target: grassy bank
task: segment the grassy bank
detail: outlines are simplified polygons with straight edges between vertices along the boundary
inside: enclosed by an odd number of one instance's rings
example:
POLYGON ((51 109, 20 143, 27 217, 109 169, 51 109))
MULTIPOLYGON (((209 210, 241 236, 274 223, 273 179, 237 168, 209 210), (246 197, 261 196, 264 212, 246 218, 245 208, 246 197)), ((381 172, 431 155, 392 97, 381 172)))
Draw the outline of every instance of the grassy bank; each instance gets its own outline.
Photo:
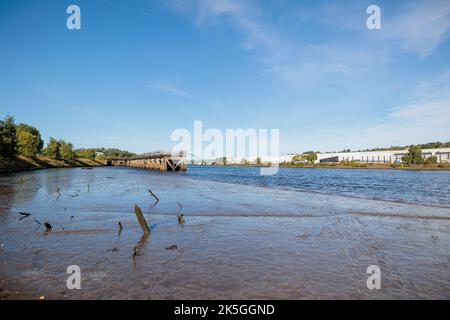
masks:
POLYGON ((57 160, 44 157, 28 158, 20 156, 13 158, 6 158, 0 157, 0 173, 4 173, 29 170, 49 168, 59 168, 82 167, 90 167, 101 166, 105 164, 102 162, 89 159, 62 160, 57 160))

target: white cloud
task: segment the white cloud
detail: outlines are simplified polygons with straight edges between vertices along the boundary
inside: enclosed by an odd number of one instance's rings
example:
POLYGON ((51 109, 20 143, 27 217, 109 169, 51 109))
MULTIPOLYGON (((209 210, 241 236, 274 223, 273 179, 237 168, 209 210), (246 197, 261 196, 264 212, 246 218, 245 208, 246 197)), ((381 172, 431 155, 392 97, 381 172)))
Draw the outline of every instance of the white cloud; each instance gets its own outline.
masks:
POLYGON ((425 0, 409 1, 403 5, 382 7, 382 24, 383 30, 374 32, 366 29, 365 20, 367 16, 364 5, 359 2, 350 2, 345 4, 333 2, 312 7, 299 4, 297 13, 292 12, 298 19, 299 24, 309 28, 313 27, 319 31, 353 30, 351 38, 339 38, 335 41, 326 38, 316 42, 306 41, 297 35, 278 27, 264 18, 264 13, 256 1, 214 0, 170 0, 169 5, 178 13, 191 15, 198 26, 206 26, 211 22, 217 23, 224 22, 228 23, 241 33, 244 38, 243 48, 254 51, 257 57, 265 66, 265 71, 296 87, 303 87, 324 79, 348 80, 353 81, 368 74, 375 64, 377 68, 391 61, 390 56, 396 48, 416 52, 424 59, 449 36, 450 22, 450 2, 446 0, 424 1, 425 0))
POLYGON ((146 11, 145 11, 138 9, 137 9, 117 3, 104 0, 98 0, 101 2, 110 6, 116 7, 122 9, 139 14, 148 16, 152 16, 152 14, 146 11))
POLYGON ((386 122, 369 128, 365 132, 374 145, 386 145, 389 140, 389 144, 405 145, 412 143, 421 143, 439 140, 450 140, 449 120, 450 118, 450 96, 437 100, 433 100, 410 105, 405 105, 392 111, 389 115, 386 122))
POLYGON ((165 92, 172 95, 188 98, 194 98, 194 96, 188 92, 171 85, 161 84, 148 84, 148 85, 150 88, 165 92))
POLYGON ((361 14, 368 5, 360 2, 348 2, 343 6, 341 2, 329 3, 321 7, 307 8, 302 8, 300 18, 303 21, 310 24, 314 23, 318 26, 325 26, 342 29, 350 29, 354 31, 365 31, 364 38, 370 33, 377 42, 382 43, 391 49, 400 48, 406 51, 415 52, 419 54, 422 58, 429 56, 438 46, 448 38, 450 29, 450 1, 446 0, 410 0, 394 5, 381 6, 382 31, 368 31, 365 27, 365 20, 368 16, 361 14))
POLYGON ((262 22, 258 20, 256 12, 260 10, 255 6, 251 6, 250 2, 237 1, 233 0, 199 0, 195 1, 185 0, 172 0, 167 3, 177 12, 184 14, 192 14, 197 25, 205 25, 211 22, 215 22, 221 19, 225 19, 245 34, 246 38, 245 48, 250 49, 260 45, 269 46, 276 45, 276 37, 270 34, 270 32, 262 22))
POLYGON ((401 9, 399 14, 393 16, 385 15, 385 23, 383 27, 385 29, 388 36, 397 40, 402 49, 417 52, 422 58, 431 54, 433 50, 437 47, 449 36, 450 24, 450 2, 447 0, 428 1, 410 1, 401 9))
POLYGON ((442 97, 450 94, 450 70, 441 73, 437 76, 431 81, 425 81, 418 84, 416 88, 412 93, 413 95, 412 99, 419 100, 423 98, 423 97, 427 97, 427 99, 438 99, 442 97))
MULTIPOLYGON (((245 2, 229 0, 206 0, 202 1, 172 0, 170 4, 172 9, 181 14, 188 14, 192 16, 198 26, 206 26, 210 23, 226 22, 240 32, 244 39, 242 45, 244 49, 254 51, 258 60, 265 66, 264 71, 289 84, 294 87, 305 87, 324 78, 345 79, 364 74, 371 64, 381 61, 386 61, 386 56, 383 48, 367 50, 364 46, 349 45, 345 43, 333 42, 309 43, 284 30, 276 27, 263 18, 263 12, 256 2, 250 1, 245 2)), ((311 14, 320 15, 320 9, 311 14)), ((332 10, 327 5, 326 12, 332 10)), ((347 24, 342 28, 348 28, 347 24)))
POLYGON ((372 123, 366 123, 362 124, 352 123, 347 126, 341 124, 337 126, 330 124, 308 132, 303 132, 291 135, 299 137, 292 141, 285 141, 292 151, 298 151, 299 146, 302 150, 310 149, 328 151, 335 151, 350 148, 354 150, 395 145, 403 146, 410 144, 425 143, 435 141, 450 141, 450 71, 446 71, 435 79, 423 82, 416 87, 411 89, 411 97, 408 102, 390 109, 385 118, 372 123))
POLYGON ((409 102, 392 109, 389 113, 385 122, 367 129, 367 134, 372 136, 377 134, 380 143, 384 137, 391 140, 398 141, 398 144, 405 144, 419 142, 429 142, 437 140, 450 140, 450 70, 442 73, 434 79, 419 84, 411 93, 411 98, 409 102))
POLYGON ((215 0, 204 0, 198 2, 198 10, 199 8, 198 16, 199 22, 207 19, 213 16, 228 14, 239 14, 243 12, 245 7, 237 1, 225 0, 213 1, 215 0))
MULTIPOLYGON (((405 4, 382 7, 382 31, 368 31, 365 26, 366 12, 360 3, 320 5, 305 13, 299 20, 299 24, 308 24, 309 29, 318 27, 318 33, 341 30, 353 33, 350 40, 342 37, 335 41, 330 38, 319 36, 313 44, 286 29, 276 28, 272 21, 266 20, 256 2, 239 2, 230 0, 214 1, 193 1, 177 0, 177 12, 192 15, 197 25, 205 27, 211 22, 217 23, 224 22, 228 23, 241 33, 245 39, 243 47, 248 50, 252 50, 265 67, 265 71, 273 75, 291 85, 303 87, 309 84, 329 79, 346 81, 351 85, 380 70, 389 63, 393 63, 394 53, 398 49, 415 52, 422 58, 428 57, 448 37, 450 28, 450 4, 449 0, 424 1, 410 1, 405 4)), ((411 99, 406 103, 390 110, 384 119, 378 122, 360 124, 354 123, 334 128, 330 126, 301 134, 302 142, 313 141, 315 145, 304 146, 308 149, 317 148, 324 150, 341 146, 345 148, 359 148, 383 146, 394 144, 401 145, 439 140, 450 140, 448 125, 450 117, 450 72, 444 72, 434 81, 430 81, 419 84, 410 94, 411 99)), ((286 144, 297 148, 300 141, 296 140, 286 144)))

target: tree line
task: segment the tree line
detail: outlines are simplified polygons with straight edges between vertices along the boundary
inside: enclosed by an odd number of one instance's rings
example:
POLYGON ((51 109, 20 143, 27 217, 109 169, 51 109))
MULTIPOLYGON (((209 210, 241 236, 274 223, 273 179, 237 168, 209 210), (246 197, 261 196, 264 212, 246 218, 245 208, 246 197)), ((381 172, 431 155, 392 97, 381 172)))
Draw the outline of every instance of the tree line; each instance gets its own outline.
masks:
MULTIPOLYGON (((355 151, 350 149, 345 149, 337 152, 341 153, 360 152, 386 151, 401 150, 410 149, 411 145, 406 145, 408 146, 397 146, 383 147, 368 149, 359 150, 355 151)), ((421 144, 412 145, 412 146, 416 148, 423 149, 429 149, 446 148, 450 148, 450 141, 446 142, 432 142, 421 144)), ((331 152, 336 154, 336 151, 331 152)), ((321 151, 317 151, 318 154, 321 151)))
POLYGON ((44 142, 38 129, 30 125, 22 123, 16 125, 14 117, 9 115, 0 121, 0 156, 7 158, 13 158, 17 156, 22 156, 32 158, 39 156, 43 156, 57 160, 73 160, 77 158, 84 158, 95 159, 111 157, 126 157, 135 155, 127 151, 111 148, 74 149, 73 144, 62 140, 58 140, 54 138, 50 138, 45 148, 44 142))
POLYGON ((77 157, 82 158, 94 159, 111 158, 117 158, 128 157, 136 155, 136 154, 125 150, 121 150, 116 148, 82 148, 80 149, 76 149, 75 152, 77 156, 77 157))
MULTIPOLYGON (((446 142, 431 142, 423 144, 412 145, 412 147, 416 148, 421 149, 429 149, 446 148, 450 148, 450 141, 446 142)), ((411 148, 411 145, 407 146, 394 146, 382 148, 378 148, 363 150, 366 151, 379 151, 400 150, 404 150, 410 148, 411 148)))

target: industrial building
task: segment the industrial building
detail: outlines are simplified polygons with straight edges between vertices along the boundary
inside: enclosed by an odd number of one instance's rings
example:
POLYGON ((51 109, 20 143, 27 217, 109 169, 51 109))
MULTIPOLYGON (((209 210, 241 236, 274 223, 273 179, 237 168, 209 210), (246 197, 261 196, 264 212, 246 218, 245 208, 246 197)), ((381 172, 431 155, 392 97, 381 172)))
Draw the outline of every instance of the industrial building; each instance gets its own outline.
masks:
MULTIPOLYGON (((394 150, 378 151, 356 152, 347 152, 325 153, 318 153, 316 163, 325 162, 357 161, 364 163, 400 163, 402 160, 402 156, 408 153, 408 150, 394 150)), ((450 163, 450 148, 438 148, 434 149, 422 149, 422 155, 425 159, 431 156, 436 156, 438 163, 443 162, 450 163)))

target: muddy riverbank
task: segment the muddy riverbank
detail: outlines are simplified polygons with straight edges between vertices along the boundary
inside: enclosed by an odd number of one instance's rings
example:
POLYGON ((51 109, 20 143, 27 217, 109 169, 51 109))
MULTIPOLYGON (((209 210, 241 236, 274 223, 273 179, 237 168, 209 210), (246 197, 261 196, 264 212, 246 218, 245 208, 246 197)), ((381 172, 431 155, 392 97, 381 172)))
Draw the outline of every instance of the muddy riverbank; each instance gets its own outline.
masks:
POLYGON ((128 168, 102 167, 91 170, 73 169, 55 169, 0 175, 0 298, 9 299, 95 299, 309 299, 317 298, 346 299, 450 299, 450 208, 313 193, 244 184, 202 180, 183 173, 165 173, 128 168), (378 265, 381 270, 382 289, 373 291, 366 287, 368 265, 378 265), (68 290, 66 268, 71 265, 79 265, 82 277, 81 290, 68 290), (151 228, 150 237, 142 239, 142 232, 133 211, 134 203, 141 207, 151 228), (52 232, 47 232, 36 221, 52 223, 52 232), (186 223, 179 226, 176 215, 184 212, 186 223), (159 197, 159 203, 148 193, 149 188, 159 197), (28 212, 32 215, 24 218, 18 212, 28 212), (138 255, 133 254, 135 246, 139 246, 138 255), (124 228, 119 232, 119 220, 124 228))
POLYGON ((8 173, 24 171, 43 169, 52 168, 61 168, 84 167, 96 167, 106 165, 102 162, 89 159, 84 159, 80 158, 72 160, 57 160, 44 157, 30 158, 19 156, 14 158, 8 158, 0 157, 0 173, 8 173))

